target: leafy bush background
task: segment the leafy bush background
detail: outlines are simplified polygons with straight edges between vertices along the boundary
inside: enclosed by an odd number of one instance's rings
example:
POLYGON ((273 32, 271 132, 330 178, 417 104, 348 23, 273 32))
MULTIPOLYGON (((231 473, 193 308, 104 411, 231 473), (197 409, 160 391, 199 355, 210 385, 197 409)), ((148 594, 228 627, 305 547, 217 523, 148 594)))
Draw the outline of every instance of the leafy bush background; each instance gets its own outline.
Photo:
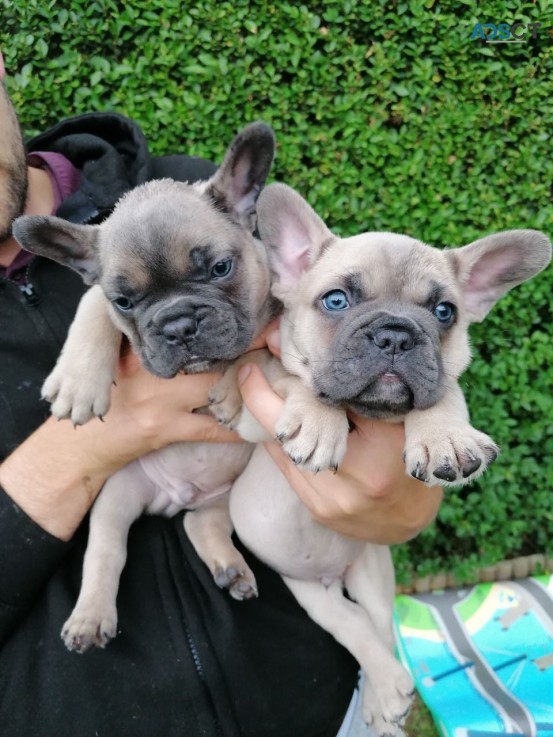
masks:
MULTIPOLYGON (((365 229, 403 231, 435 245, 461 245, 487 232, 516 227, 541 228, 553 235, 551 132, 553 128, 553 41, 550 2, 491 1, 480 11, 473 2, 322 0, 316 3, 250 1, 90 0, 1 0, 0 39, 9 73, 8 86, 28 135, 66 116, 93 110, 119 110, 140 122, 155 153, 186 151, 218 160, 235 131, 246 122, 261 118, 274 125, 280 145, 274 176, 296 187, 340 235, 365 229), (538 39, 519 44, 488 45, 468 39, 475 22, 542 22, 538 39)), ((553 347, 552 294, 553 268, 528 285, 523 285, 498 305, 486 323, 473 329, 474 361, 464 380, 474 424, 496 438, 504 453, 482 481, 462 491, 448 491, 437 524, 409 545, 396 549, 399 579, 442 569, 468 573, 472 567, 524 553, 551 551, 553 536, 553 347)))

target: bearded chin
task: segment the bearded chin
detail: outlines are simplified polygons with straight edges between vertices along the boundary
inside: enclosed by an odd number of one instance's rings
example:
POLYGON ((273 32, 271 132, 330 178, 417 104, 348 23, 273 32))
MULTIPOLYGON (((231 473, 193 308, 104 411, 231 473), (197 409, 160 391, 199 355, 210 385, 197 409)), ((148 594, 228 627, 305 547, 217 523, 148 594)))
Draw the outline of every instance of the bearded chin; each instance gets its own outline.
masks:
POLYGON ((22 135, 18 121, 8 96, 2 84, 0 83, 0 236, 0 243, 11 237, 12 233, 12 224, 15 219, 24 213, 26 203, 28 184, 28 175, 26 158, 22 135))
POLYGON ((28 182, 26 165, 24 171, 15 173, 0 171, 0 243, 8 239, 12 236, 12 227, 13 221, 24 213, 27 196, 28 182))

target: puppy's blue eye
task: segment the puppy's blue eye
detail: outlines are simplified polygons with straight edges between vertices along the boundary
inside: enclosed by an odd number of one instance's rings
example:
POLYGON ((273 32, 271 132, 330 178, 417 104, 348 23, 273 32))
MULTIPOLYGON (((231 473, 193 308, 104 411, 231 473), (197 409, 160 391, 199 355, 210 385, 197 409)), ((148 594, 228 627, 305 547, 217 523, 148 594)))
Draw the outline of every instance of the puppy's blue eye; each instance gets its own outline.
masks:
POLYGON ((445 323, 451 321, 455 313, 455 309, 454 305, 448 302, 444 302, 439 304, 434 308, 433 313, 439 321, 445 323))
POLYGON ((119 310, 124 312, 132 309, 133 305, 131 300, 125 297, 119 297, 115 299, 114 298, 113 303, 119 310))
POLYGON ((229 274, 232 267, 233 261, 231 258, 216 263, 212 268, 211 273, 211 278, 220 278, 225 276, 229 274))
POLYGON ((350 305, 347 296, 344 291, 336 289, 338 290, 333 290, 324 295, 322 299, 323 304, 326 310, 333 311, 346 310, 350 305))

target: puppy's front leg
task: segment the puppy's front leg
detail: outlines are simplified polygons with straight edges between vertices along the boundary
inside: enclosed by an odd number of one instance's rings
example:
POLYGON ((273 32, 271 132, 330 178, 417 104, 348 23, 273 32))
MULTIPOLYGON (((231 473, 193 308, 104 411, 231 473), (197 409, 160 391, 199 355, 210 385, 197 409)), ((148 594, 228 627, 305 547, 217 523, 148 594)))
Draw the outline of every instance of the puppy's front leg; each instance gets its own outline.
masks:
POLYGON ((122 335, 109 316, 107 299, 100 287, 97 285, 90 288, 82 298, 61 354, 54 369, 46 380, 42 388, 42 397, 52 403, 51 412, 60 419, 69 417, 75 425, 82 425, 94 417, 102 417, 109 409, 111 388, 113 383, 121 344, 122 335))
POLYGON ((345 411, 325 405, 318 401, 311 390, 304 385, 300 378, 293 376, 288 376, 273 383, 273 389, 285 399, 283 410, 276 426, 276 437, 283 444, 283 449, 295 464, 304 469, 314 472, 329 469, 336 470, 346 453, 349 425, 345 411))
POLYGON ((253 362, 260 366, 274 391, 284 399, 283 410, 275 428, 276 437, 282 443, 284 451, 299 467, 316 472, 330 468, 336 469, 343 459, 346 451, 349 425, 345 412, 321 403, 298 377, 289 375, 279 362, 265 349, 246 354, 232 364, 223 377, 210 391, 210 412, 223 424, 231 429, 236 429, 242 437, 250 442, 261 442, 271 439, 243 404, 238 387, 237 374, 241 365, 253 362))
POLYGON ((82 653, 93 646, 104 647, 116 636, 117 622, 116 599, 121 575, 127 556, 127 537, 130 526, 142 513, 155 494, 155 487, 144 474, 137 460, 109 478, 103 488, 91 511, 89 537, 84 562, 81 589, 75 608, 63 627, 61 635, 68 649, 82 653))
POLYGON ((218 587, 228 589, 231 596, 239 601, 256 597, 258 593, 255 577, 242 555, 236 548, 231 539, 233 528, 229 511, 229 494, 225 494, 211 503, 201 506, 197 510, 188 511, 184 518, 184 528, 198 555, 210 570, 218 587))
POLYGON ((497 445, 489 436, 475 429, 471 426, 464 396, 456 380, 449 380, 443 398, 434 406, 425 410, 413 410, 405 418, 406 445, 404 455, 407 473, 431 485, 463 485, 480 476, 495 459, 499 452, 497 445))

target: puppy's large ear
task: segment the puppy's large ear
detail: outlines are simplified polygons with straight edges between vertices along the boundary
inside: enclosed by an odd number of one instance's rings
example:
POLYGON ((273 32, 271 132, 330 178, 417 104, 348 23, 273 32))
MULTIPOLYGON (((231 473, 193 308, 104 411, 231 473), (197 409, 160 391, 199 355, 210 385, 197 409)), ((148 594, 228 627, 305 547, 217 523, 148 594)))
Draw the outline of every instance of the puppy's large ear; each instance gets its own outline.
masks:
POLYGON ((216 204, 240 221, 250 216, 255 212, 257 199, 269 174, 275 151, 275 137, 271 128, 263 122, 255 122, 244 128, 232 141, 218 170, 209 181, 206 192, 216 204))
POLYGON ((452 259, 464 292, 465 308, 470 322, 481 322, 497 300, 513 287, 531 278, 545 268, 551 259, 552 248, 549 240, 543 233, 533 230, 513 230, 499 233, 478 240, 464 247, 447 252, 448 257, 452 259))
POLYGON ((301 276, 315 261, 324 245, 336 239, 322 220, 301 196, 286 184, 274 183, 265 188, 260 196, 257 209, 258 219, 258 227, 262 241, 268 249, 271 265, 276 278, 273 284, 273 292, 285 305, 294 293, 301 276))
POLYGON ((91 285, 97 283, 100 277, 101 271, 97 248, 100 230, 100 226, 74 224, 53 216, 33 216, 29 215, 17 218, 13 224, 13 235, 23 248, 35 254, 40 255, 58 262, 78 272, 85 283, 91 285))

